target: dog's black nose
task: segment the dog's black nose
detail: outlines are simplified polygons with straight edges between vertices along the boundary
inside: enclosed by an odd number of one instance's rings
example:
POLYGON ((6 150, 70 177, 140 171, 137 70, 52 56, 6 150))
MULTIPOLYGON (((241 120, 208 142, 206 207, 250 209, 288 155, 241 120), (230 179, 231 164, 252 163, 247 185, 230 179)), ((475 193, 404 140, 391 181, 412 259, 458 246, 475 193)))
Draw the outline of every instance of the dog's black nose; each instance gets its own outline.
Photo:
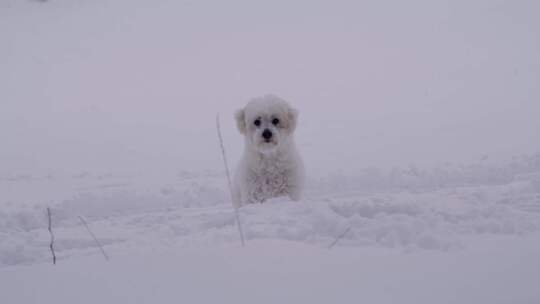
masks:
POLYGON ((272 133, 269 129, 265 129, 262 134, 263 138, 267 140, 271 138, 273 134, 272 133))

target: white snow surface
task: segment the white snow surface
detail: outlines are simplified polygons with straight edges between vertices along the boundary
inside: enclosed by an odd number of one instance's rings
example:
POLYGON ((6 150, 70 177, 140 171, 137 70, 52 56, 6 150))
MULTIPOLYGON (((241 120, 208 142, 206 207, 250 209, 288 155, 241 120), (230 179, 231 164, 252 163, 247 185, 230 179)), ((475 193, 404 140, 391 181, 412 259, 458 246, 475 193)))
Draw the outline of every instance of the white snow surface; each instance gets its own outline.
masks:
POLYGON ((246 247, 241 247, 223 172, 161 174, 157 176, 120 176, 82 173, 71 176, 4 176, 0 183, 2 193, 8 193, 0 214, 0 283, 4 303, 146 303, 186 301, 204 303, 219 301, 230 303, 275 303, 280 302, 317 303, 360 301, 375 303, 533 303, 540 301, 540 290, 537 285, 540 273, 540 155, 519 158, 498 167, 477 164, 456 168, 442 167, 429 171, 408 169, 354 177, 335 174, 331 177, 310 179, 307 197, 301 203, 280 199, 240 208, 240 216, 247 242, 246 247), (51 206, 58 259, 56 267, 51 264, 45 206, 51 206), (107 262, 77 216, 84 216, 111 259, 107 262), (330 249, 330 245, 347 229, 346 234, 330 249))

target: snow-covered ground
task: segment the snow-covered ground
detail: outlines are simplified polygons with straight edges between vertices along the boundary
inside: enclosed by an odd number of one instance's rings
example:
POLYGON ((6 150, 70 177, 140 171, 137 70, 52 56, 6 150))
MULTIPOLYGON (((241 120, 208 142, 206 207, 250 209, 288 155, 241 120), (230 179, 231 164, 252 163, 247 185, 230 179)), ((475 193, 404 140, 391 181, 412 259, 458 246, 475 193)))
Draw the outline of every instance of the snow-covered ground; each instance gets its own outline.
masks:
POLYGON ((540 261, 540 155, 520 158, 500 167, 473 165, 427 171, 406 169, 355 178, 336 174, 329 178, 310 178, 307 196, 301 203, 280 199, 239 209, 247 243, 246 248, 241 247, 223 173, 217 172, 196 173, 178 172, 169 176, 117 176, 83 173, 70 176, 4 176, 0 183, 1 191, 8 194, 0 213, 0 278, 3 300, 7 303, 149 303, 187 300, 201 302, 275 303, 279 302, 326 303, 334 301, 364 300, 379 303, 533 303, 540 301, 540 261), (51 206, 58 260, 52 267, 45 206, 51 206), (77 216, 84 217, 110 257, 107 262, 77 216), (331 250, 328 246, 347 229, 346 233, 331 250), (493 175, 483 175, 487 171, 502 172, 497 179, 493 175))
POLYGON ((354 303, 477 303, 540 304, 540 90, 540 2, 480 0, 446 1, 299 1, 55 0, 0 0, 0 304, 54 303, 354 303), (280 199, 241 208, 239 214, 247 244, 241 247, 215 131, 215 115, 220 112, 224 140, 231 165, 237 161, 243 145, 231 115, 250 98, 271 92, 291 101, 301 112, 296 138, 307 168, 308 185, 301 203, 280 199), (58 262, 52 266, 46 208, 50 206, 58 262), (107 262, 79 217, 84 218, 110 258, 107 262))
POLYGON ((482 237, 474 248, 449 254, 437 251, 427 251, 405 254, 398 251, 369 248, 336 248, 331 251, 317 246, 281 241, 252 241, 245 249, 232 245, 181 248, 176 246, 166 250, 147 247, 118 250, 108 249, 115 256, 107 264, 100 256, 76 257, 63 261, 56 267, 43 264, 26 267, 14 267, 1 270, 2 299, 4 303, 213 303, 346 303, 350 302, 393 303, 538 303, 540 292, 538 288, 538 256, 540 252, 537 244, 540 239, 531 237, 493 239, 482 237))

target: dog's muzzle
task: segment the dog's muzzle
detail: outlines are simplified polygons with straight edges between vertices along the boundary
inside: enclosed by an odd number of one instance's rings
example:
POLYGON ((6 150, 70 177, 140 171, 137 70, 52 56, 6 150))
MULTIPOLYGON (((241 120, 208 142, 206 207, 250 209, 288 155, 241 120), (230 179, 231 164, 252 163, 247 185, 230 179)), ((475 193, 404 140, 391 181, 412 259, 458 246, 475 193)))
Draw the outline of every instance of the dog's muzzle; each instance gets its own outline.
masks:
POLYGON ((269 129, 265 129, 262 134, 262 136, 265 140, 267 143, 271 141, 273 134, 269 129))

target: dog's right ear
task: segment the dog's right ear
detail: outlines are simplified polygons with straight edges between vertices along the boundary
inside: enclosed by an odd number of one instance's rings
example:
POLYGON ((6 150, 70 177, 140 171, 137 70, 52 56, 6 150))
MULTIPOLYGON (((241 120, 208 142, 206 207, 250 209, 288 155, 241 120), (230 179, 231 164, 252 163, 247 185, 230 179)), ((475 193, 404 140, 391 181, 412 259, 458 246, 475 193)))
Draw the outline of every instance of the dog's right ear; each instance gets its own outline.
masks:
POLYGON ((245 113, 244 109, 241 109, 236 111, 235 116, 236 121, 238 130, 242 134, 246 134, 246 130, 245 113))

